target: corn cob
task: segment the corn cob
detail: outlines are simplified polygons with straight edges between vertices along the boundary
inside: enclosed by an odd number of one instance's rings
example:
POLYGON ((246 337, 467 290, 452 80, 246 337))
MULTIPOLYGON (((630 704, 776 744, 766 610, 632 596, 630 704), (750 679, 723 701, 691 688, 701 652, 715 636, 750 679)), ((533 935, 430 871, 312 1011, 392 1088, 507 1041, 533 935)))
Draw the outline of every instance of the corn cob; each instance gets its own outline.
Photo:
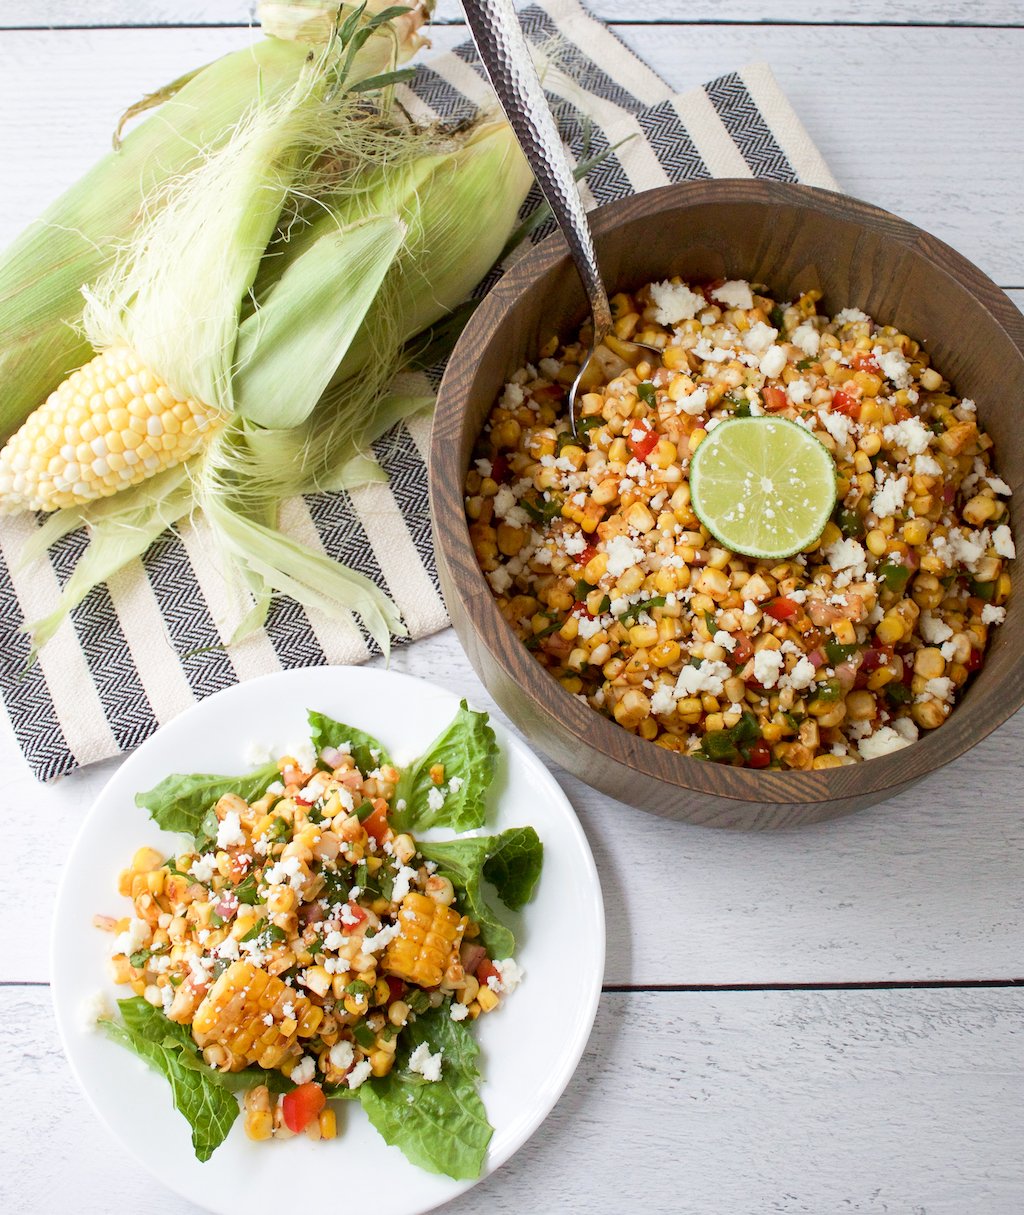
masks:
POLYGON ((445 971, 458 953, 467 922, 448 906, 444 906, 422 894, 411 892, 403 899, 398 917, 402 932, 388 945, 384 958, 384 971, 423 987, 434 987, 440 984, 445 971))
POLYGON ((0 452, 0 507, 5 513, 25 509, 50 511, 106 497, 178 463, 197 451, 222 417, 193 400, 179 398, 127 348, 116 348, 103 352, 66 379, 26 421, 0 452))
MULTIPOLYGON (((293 87, 310 53, 309 44, 326 41, 340 16, 338 5, 329 0, 313 3, 268 5, 266 31, 275 34, 217 60, 155 92, 128 112, 131 116, 159 104, 159 112, 141 124, 56 201, 0 257, 0 441, 12 433, 67 371, 88 359, 93 351, 76 323, 81 316, 81 284, 92 282, 108 267, 118 246, 129 236, 163 186, 224 145, 253 103, 271 104, 293 87)), ((362 46, 348 74, 349 85, 407 60, 424 41, 417 32, 429 15, 430 3, 414 6, 362 46)), ((370 0, 368 14, 384 8, 389 0, 370 0)))
POLYGON ((213 985, 196 1011, 192 1024, 193 1037, 201 1049, 215 1043, 227 1049, 232 1061, 231 1071, 237 1071, 252 1063, 267 1068, 278 1067, 289 1054, 299 1055, 298 1039, 312 1037, 322 1019, 324 1011, 277 978, 270 976, 247 961, 239 961, 232 964, 213 985))

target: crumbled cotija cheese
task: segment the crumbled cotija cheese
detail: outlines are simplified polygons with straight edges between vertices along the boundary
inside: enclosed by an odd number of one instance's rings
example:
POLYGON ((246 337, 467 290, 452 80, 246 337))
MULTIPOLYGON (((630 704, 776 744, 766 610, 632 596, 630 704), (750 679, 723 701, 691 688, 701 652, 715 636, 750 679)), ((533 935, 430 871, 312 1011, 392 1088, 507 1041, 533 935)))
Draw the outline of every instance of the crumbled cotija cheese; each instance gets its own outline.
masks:
POLYGON ((678 677, 676 685, 676 693, 678 697, 691 696, 704 691, 714 695, 720 694, 724 687, 724 681, 731 676, 731 669, 725 662, 704 660, 699 667, 688 666, 683 668, 678 677))
POLYGON ((753 295, 749 284, 743 280, 729 280, 711 291, 712 298, 732 309, 750 310, 753 306, 753 295))
POLYGON ((705 301, 702 295, 693 292, 684 284, 676 284, 667 281, 650 285, 651 298, 656 306, 655 320, 664 325, 674 325, 680 322, 694 318, 705 306, 705 301))
POLYGON ((616 578, 620 576, 628 569, 642 562, 644 558, 644 552, 629 541, 628 537, 620 535, 612 537, 607 543, 606 552, 608 557, 607 572, 610 576, 616 578))
POLYGON ((911 740, 904 737, 890 726, 882 726, 873 733, 859 742, 858 747, 861 756, 865 759, 871 759, 880 757, 909 745, 911 740))
POLYGON ((764 649, 754 654, 753 661, 753 671, 754 677, 761 686, 767 690, 773 688, 777 682, 785 659, 779 650, 764 649))
POLYGON ((886 443, 903 448, 911 455, 919 455, 925 452, 933 436, 931 431, 916 416, 883 428, 883 438, 886 443))
POLYGON ((762 322, 757 322, 743 334, 743 344, 751 353, 760 357, 765 353, 775 340, 778 335, 778 331, 770 326, 762 322))
POLYGON ((871 508, 879 518, 886 518, 894 516, 902 509, 909 486, 909 480, 904 476, 890 475, 884 479, 872 497, 871 508))
POLYGON ((803 321, 791 335, 792 342, 808 357, 813 357, 817 355, 820 347, 820 335, 815 327, 808 321, 803 321))

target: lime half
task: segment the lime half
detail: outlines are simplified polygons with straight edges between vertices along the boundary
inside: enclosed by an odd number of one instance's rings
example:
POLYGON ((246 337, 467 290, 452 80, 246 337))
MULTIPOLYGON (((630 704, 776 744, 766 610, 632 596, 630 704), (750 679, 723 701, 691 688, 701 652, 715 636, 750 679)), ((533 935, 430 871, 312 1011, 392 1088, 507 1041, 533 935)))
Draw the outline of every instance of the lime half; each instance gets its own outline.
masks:
POLYGON ((763 559, 787 558, 816 541, 833 511, 837 495, 835 463, 827 448, 804 427, 783 418, 750 417, 729 419, 716 426, 699 445, 692 459, 689 473, 692 508, 709 532, 730 551, 763 559))

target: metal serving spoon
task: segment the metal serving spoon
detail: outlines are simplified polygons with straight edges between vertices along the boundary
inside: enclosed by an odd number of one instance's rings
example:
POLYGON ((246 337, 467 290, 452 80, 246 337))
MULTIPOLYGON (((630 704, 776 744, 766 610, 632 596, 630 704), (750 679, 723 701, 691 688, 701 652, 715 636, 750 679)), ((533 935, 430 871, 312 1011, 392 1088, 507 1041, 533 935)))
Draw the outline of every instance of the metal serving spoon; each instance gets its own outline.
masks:
MULTIPOLYGON (((593 320, 593 342, 569 391, 569 410, 572 433, 576 435, 576 402, 581 380, 598 347, 612 329, 611 308, 598 265, 590 225, 563 144, 511 0, 464 0, 466 19, 483 64, 502 107, 569 248, 588 299, 593 320)), ((645 347, 661 357, 660 349, 645 347)))

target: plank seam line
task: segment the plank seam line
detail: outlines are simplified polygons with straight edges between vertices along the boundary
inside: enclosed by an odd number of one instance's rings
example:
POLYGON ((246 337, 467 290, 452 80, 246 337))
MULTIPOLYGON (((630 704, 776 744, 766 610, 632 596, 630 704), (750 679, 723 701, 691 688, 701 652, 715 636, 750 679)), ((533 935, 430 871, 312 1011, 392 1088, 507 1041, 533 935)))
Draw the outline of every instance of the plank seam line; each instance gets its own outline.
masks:
POLYGON ((889 980, 867 981, 736 983, 718 984, 668 984, 646 985, 604 984, 601 991, 606 994, 625 994, 647 992, 656 994, 673 993, 791 991, 856 991, 964 988, 1024 988, 1024 978, 1004 979, 957 979, 889 980))
MULTIPOLYGON (((1024 988, 1024 978, 1009 979, 891 980, 842 982, 693 984, 657 984, 653 985, 605 984, 601 987, 603 994, 654 994, 781 991, 853 991, 937 989, 958 988, 1024 988)), ((0 980, 0 989, 27 989, 48 988, 52 985, 46 981, 16 980, 0 980)))
MULTIPOLYGON (((709 19, 692 21, 621 20, 612 19, 604 23, 612 28, 683 29, 703 26, 778 29, 931 29, 942 30, 1017 31, 1024 30, 1024 23, 914 22, 744 20, 709 19)), ((0 25, 0 32, 25 32, 165 30, 245 29, 254 28, 255 24, 228 21, 206 23, 174 22, 140 25, 76 24, 0 25)), ((464 22, 445 20, 432 21, 433 28, 465 28, 464 22)))

